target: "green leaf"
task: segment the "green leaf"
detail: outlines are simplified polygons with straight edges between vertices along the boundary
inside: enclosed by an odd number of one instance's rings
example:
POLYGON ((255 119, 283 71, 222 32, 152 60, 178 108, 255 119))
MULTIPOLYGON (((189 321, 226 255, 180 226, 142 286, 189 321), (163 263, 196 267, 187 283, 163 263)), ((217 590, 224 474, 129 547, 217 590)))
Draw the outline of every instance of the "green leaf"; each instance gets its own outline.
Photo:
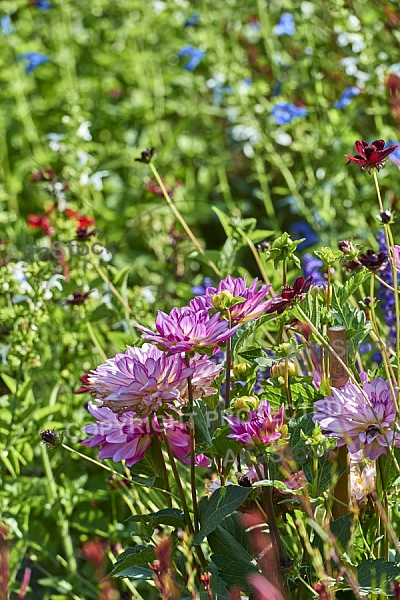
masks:
POLYGON ((242 348, 247 340, 255 333, 257 329, 270 320, 276 316, 274 315, 266 315, 255 321, 246 323, 241 326, 232 337, 231 345, 232 349, 232 355, 239 352, 240 348, 242 348))
POLYGON ((228 462, 233 462, 233 454, 235 457, 238 453, 241 447, 240 443, 233 439, 226 437, 233 432, 227 425, 222 428, 218 429, 212 441, 212 449, 216 451, 217 454, 223 458, 228 462), (232 461, 228 460, 228 451, 232 459, 232 461))
POLYGON ((215 529, 221 522, 225 518, 235 512, 240 505, 244 502, 253 489, 234 485, 230 485, 221 487, 212 494, 210 498, 203 498, 199 504, 199 514, 201 525, 200 530, 194 539, 194 543, 198 544, 215 529))
POLYGON ((183 512, 178 509, 170 508, 166 509, 161 509, 160 511, 151 513, 144 515, 134 515, 127 520, 138 522, 142 521, 146 523, 151 522, 157 525, 168 525, 177 528, 181 528, 185 527, 185 523, 184 516, 183 512))
POLYGON ((219 568, 220 575, 225 582, 229 585, 240 583, 245 585, 246 579, 251 572, 259 572, 253 561, 252 554, 245 549, 226 528, 219 526, 208 536, 208 542, 213 553, 212 560, 219 568))
POLYGON ((194 421, 196 436, 196 441, 200 443, 205 442, 212 445, 212 436, 214 432, 215 425, 215 421, 213 419, 209 419, 210 413, 212 417, 217 416, 210 412, 209 407, 204 401, 200 400, 196 400, 194 403, 194 411, 193 409, 194 417, 193 416, 194 421))
POLYGON ((400 566, 392 562, 385 562, 383 558, 374 560, 370 559, 360 564, 357 568, 357 573, 359 585, 362 590, 368 592, 372 590, 376 593, 381 593, 386 594, 389 589, 389 582, 391 581, 400 575, 400 566))
POLYGON ((9 389, 12 394, 15 394, 17 390, 18 382, 7 374, 3 373, 1 376, 4 382, 9 389))
POLYGON ((129 548, 119 555, 118 559, 115 564, 110 576, 119 576, 136 577, 132 574, 128 575, 126 573, 127 569, 138 566, 147 568, 148 563, 154 561, 156 557, 153 546, 144 546, 139 545, 129 548))

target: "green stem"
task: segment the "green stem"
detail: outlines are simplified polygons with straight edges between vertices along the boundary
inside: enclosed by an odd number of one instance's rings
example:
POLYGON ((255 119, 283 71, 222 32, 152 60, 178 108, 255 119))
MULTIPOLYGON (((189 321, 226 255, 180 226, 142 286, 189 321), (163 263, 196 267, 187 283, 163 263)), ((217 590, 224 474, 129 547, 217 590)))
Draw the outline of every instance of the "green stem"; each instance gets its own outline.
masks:
POLYGON ((165 493, 168 508, 172 508, 172 502, 170 489, 168 475, 163 453, 158 435, 154 435, 153 438, 154 444, 159 457, 162 470, 163 474, 165 490, 166 494, 165 493))
MULTIPOLYGON (((382 456, 379 456, 378 461, 377 459, 379 470, 380 481, 381 487, 381 492, 383 497, 384 509, 385 510, 387 519, 389 520, 389 512, 388 501, 384 471, 384 466, 382 462, 382 456)), ((384 535, 382 541, 382 550, 383 556, 385 561, 389 561, 389 541, 388 532, 386 527, 384 527, 384 535)), ((381 516, 379 514, 379 520, 381 520, 381 516)))
MULTIPOLYGON (((195 468, 195 426, 193 416, 192 416, 189 423, 190 439, 190 474, 191 492, 193 508, 194 524, 194 530, 197 535, 199 529, 199 523, 197 501, 196 479, 195 468)), ((187 379, 188 387, 188 399, 190 410, 193 414, 193 404, 194 406, 192 383, 190 375, 187 379)), ((188 355, 186 355, 186 364, 189 368, 190 363, 190 359, 188 355)))
MULTIPOLYGON (((176 207, 167 191, 163 181, 153 163, 150 162, 149 165, 158 184, 168 205, 188 236, 191 240, 200 254, 206 258, 206 253, 198 241, 196 237, 176 207)), ((221 273, 215 263, 209 259, 207 259, 207 263, 218 276, 221 277, 221 273)))
POLYGON ((75 557, 74 548, 70 535, 68 524, 68 521, 64 513, 58 496, 57 489, 47 450, 44 445, 42 448, 42 457, 45 471, 48 481, 49 494, 53 499, 56 509, 57 523, 60 528, 61 538, 63 543, 69 569, 72 573, 76 573, 77 569, 77 565, 75 557))
POLYGON ((226 376, 225 385, 226 389, 225 394, 225 408, 228 409, 230 402, 230 392, 231 378, 230 374, 231 368, 231 339, 226 340, 226 376))

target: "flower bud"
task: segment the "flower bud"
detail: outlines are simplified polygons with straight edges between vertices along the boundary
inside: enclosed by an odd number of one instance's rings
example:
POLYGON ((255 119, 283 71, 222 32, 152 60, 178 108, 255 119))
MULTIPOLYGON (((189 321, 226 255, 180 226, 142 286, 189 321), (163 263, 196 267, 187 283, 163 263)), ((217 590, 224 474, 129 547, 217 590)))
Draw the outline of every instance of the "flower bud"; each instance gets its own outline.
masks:
MULTIPOLYGON (((276 378, 280 376, 284 376, 286 370, 285 361, 281 361, 278 363, 276 363, 272 365, 271 370, 271 375, 276 378)), ((297 375, 297 371, 296 366, 294 362, 289 360, 288 362, 287 360, 287 366, 288 374, 292 376, 293 376, 297 375)))
POLYGON ((219 293, 212 295, 212 303, 213 307, 220 310, 224 310, 230 307, 234 298, 233 294, 229 290, 224 290, 219 293))
POLYGON ((390 222, 392 218, 392 213, 388 210, 386 210, 382 212, 381 211, 380 215, 382 222, 382 223, 386 224, 390 223, 390 222))
POLYGON ((236 398, 233 402, 233 408, 236 410, 251 410, 255 409, 258 405, 259 403, 259 399, 255 396, 241 396, 243 397, 236 398))
POLYGON ((240 363, 238 364, 233 366, 232 370, 235 377, 237 377, 244 374, 249 370, 250 366, 246 363, 240 363))

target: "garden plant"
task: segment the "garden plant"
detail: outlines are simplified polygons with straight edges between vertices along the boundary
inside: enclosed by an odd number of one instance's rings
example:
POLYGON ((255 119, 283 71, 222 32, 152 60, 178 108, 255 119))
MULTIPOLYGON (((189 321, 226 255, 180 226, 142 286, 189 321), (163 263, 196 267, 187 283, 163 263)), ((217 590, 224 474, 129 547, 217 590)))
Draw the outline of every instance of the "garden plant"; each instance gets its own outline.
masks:
POLYGON ((210 1, 2 0, 0 18, 2 105, 0 128, 0 600, 180 600, 339 600, 400 598, 400 247, 398 205, 400 173, 400 121, 399 4, 392 0, 260 1, 210 1))

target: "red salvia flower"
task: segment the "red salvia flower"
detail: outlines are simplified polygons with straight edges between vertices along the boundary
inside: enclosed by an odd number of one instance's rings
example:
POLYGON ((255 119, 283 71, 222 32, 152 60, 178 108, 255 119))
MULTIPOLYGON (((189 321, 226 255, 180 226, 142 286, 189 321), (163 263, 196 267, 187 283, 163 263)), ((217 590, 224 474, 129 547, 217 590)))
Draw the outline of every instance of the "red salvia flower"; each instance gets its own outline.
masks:
POLYGON ((381 139, 373 141, 370 145, 365 141, 359 140, 355 142, 355 148, 357 153, 355 156, 345 155, 348 160, 346 164, 355 163, 361 167, 361 170, 367 170, 369 175, 374 167, 378 171, 385 166, 384 159, 395 150, 399 146, 395 145, 390 146, 384 150, 385 141, 381 139))

